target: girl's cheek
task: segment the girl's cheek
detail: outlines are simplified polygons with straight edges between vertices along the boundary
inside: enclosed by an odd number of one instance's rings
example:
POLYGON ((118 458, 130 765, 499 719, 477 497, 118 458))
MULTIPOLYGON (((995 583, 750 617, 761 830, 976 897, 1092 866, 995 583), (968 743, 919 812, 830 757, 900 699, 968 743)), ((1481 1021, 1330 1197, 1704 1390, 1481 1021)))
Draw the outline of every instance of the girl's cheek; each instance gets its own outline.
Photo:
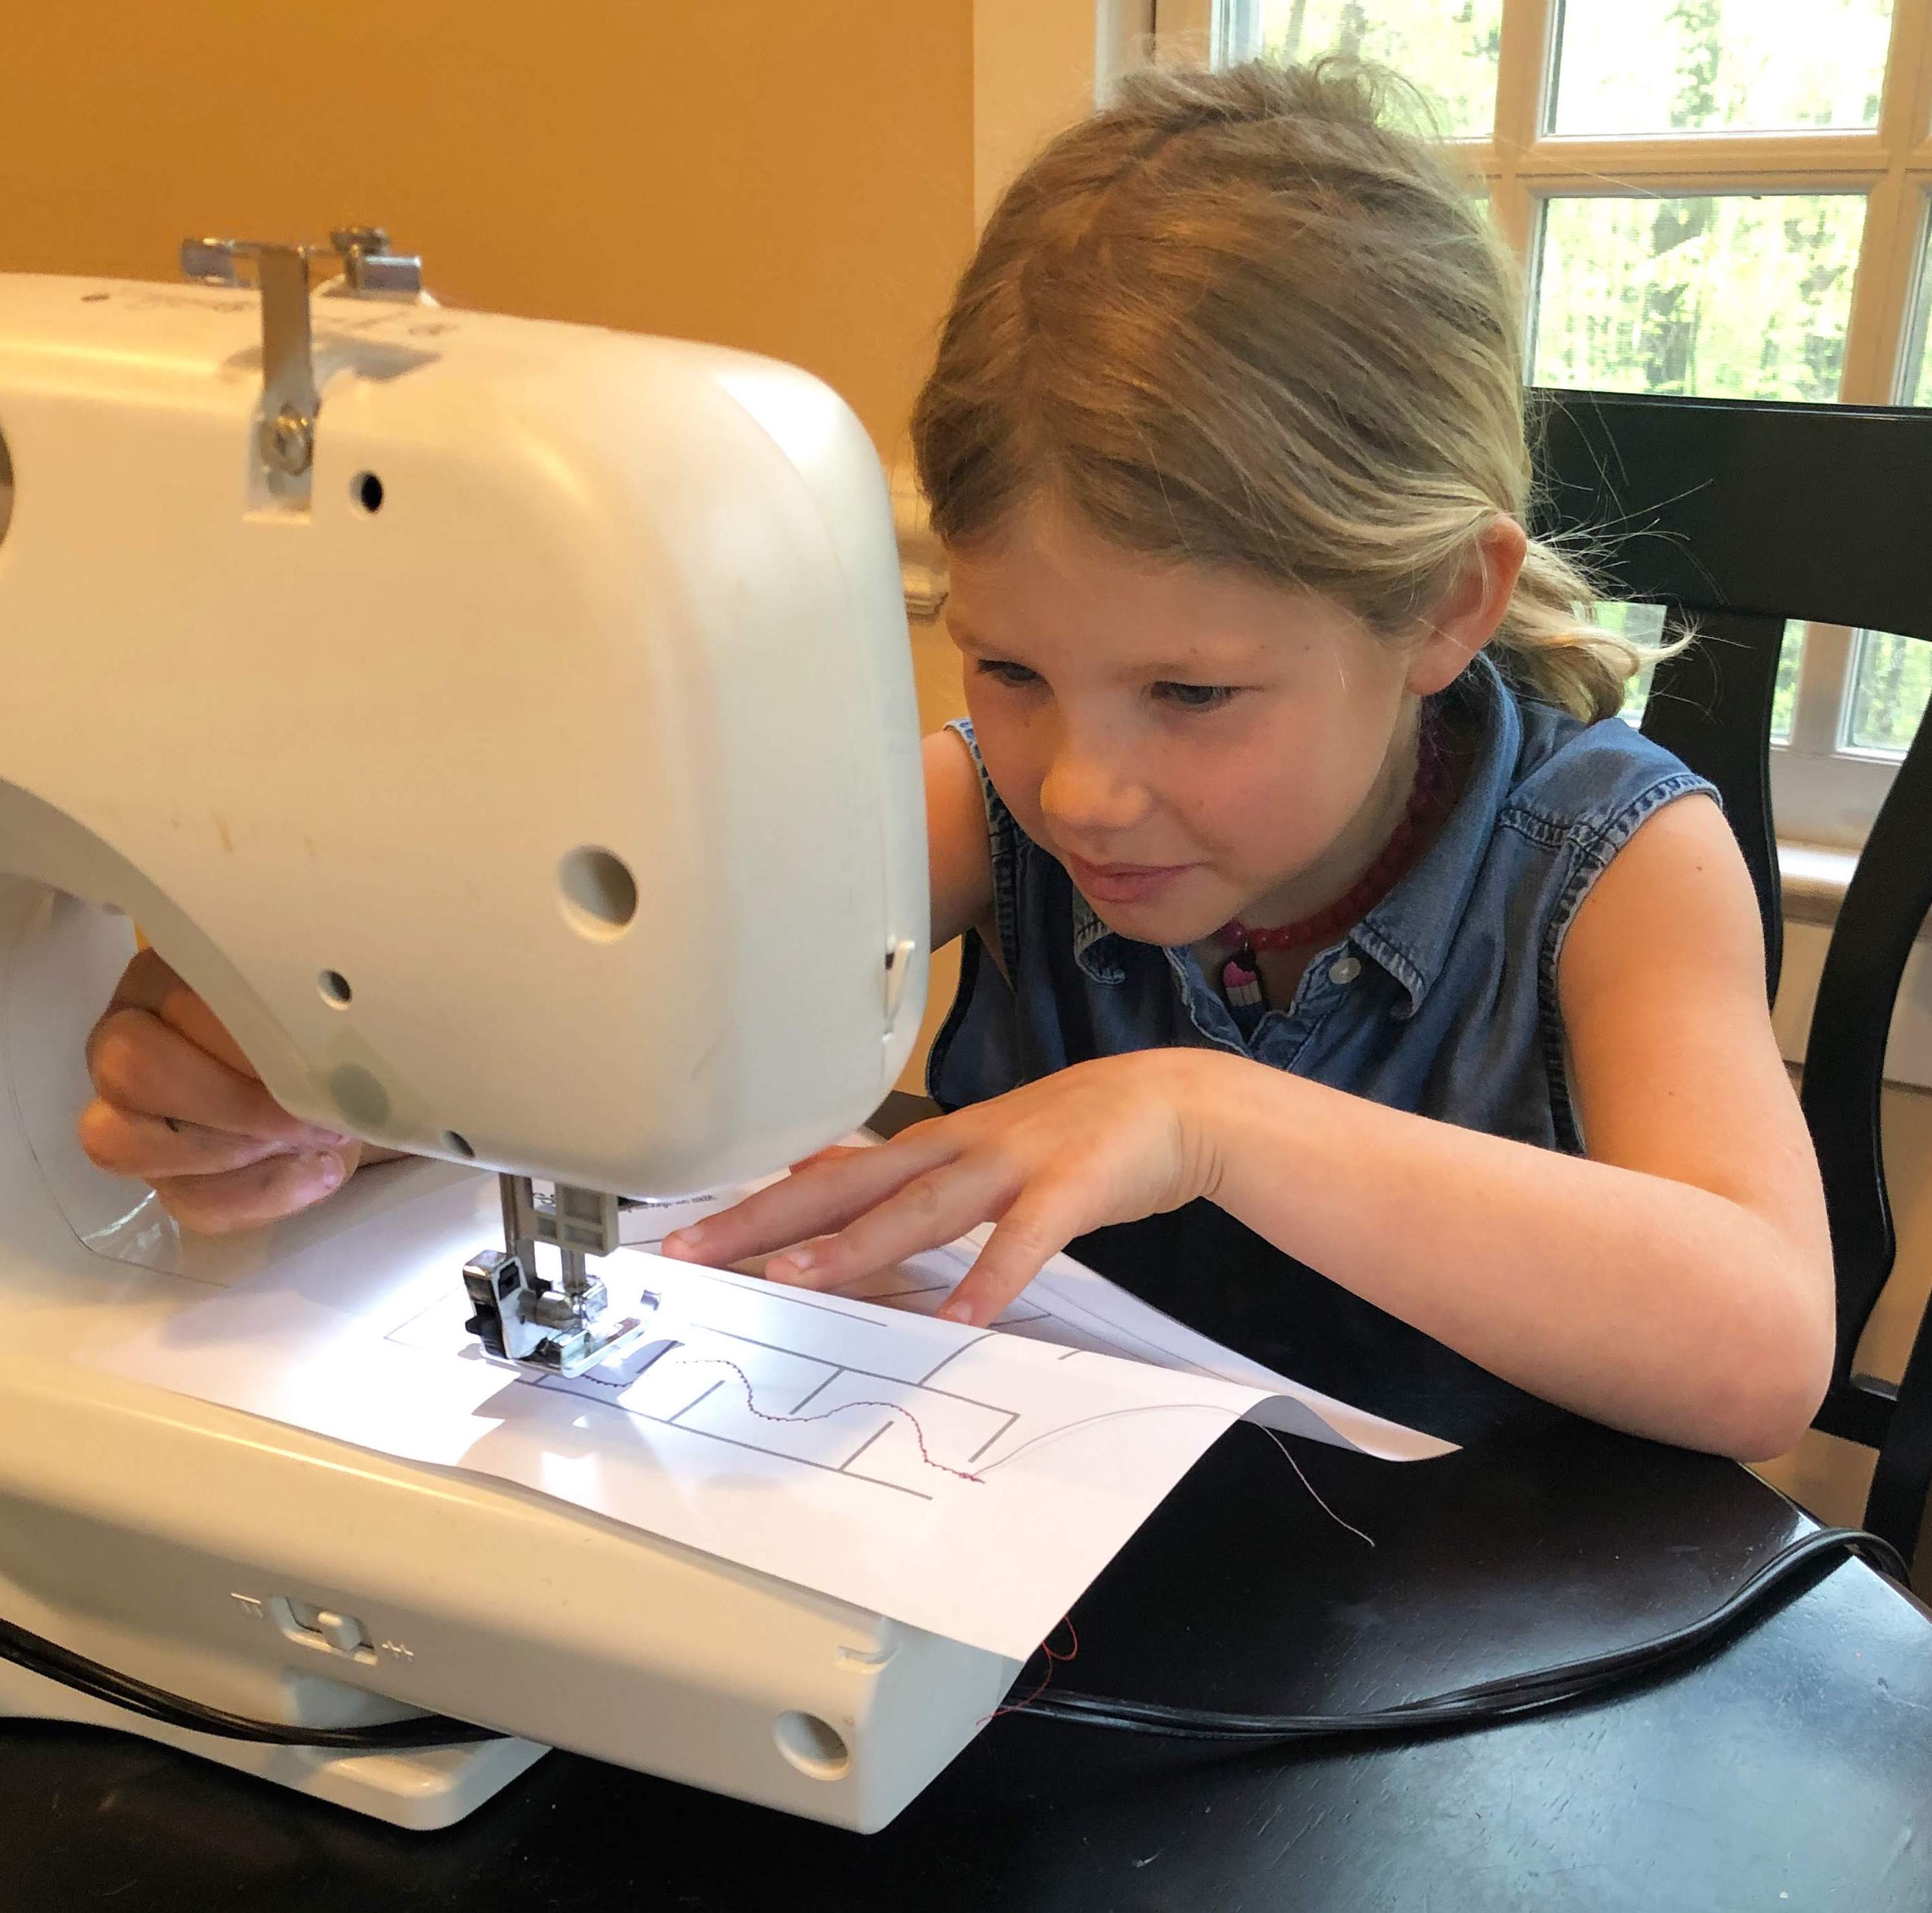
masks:
POLYGON ((1219 847, 1244 867, 1251 862, 1273 867, 1305 862, 1324 847, 1340 826, 1330 827, 1334 794, 1299 767, 1277 762, 1225 766, 1198 778, 1178 808, 1197 840, 1219 847))
POLYGON ((1304 801, 1320 775, 1308 764, 1306 750, 1294 741, 1266 734, 1258 739, 1205 739, 1181 753, 1160 754, 1165 777, 1179 796, 1208 814, 1270 813, 1304 801))

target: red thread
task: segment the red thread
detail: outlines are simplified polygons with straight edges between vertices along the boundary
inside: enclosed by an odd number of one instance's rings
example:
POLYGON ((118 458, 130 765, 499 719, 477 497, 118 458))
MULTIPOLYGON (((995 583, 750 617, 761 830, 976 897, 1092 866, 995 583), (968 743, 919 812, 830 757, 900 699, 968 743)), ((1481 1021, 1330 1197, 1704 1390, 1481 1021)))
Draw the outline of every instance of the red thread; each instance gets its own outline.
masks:
POLYGON ((1041 1679, 1034 1690, 1021 1702, 1004 1703, 978 1724, 982 1726, 994 1720, 1030 1707, 1044 1693, 1052 1678, 1056 1665, 1072 1662, 1080 1650, 1077 1632, 1070 1616, 1064 1617, 1061 1624, 1068 1633, 1071 1645, 1066 1654, 1056 1653, 1051 1643, 1050 1636, 1041 1643, 1041 1651, 1046 1657, 1046 1667, 1041 1679))
POLYGON ((883 1400, 856 1400, 843 1403, 821 1413, 807 1416, 773 1414, 760 1409, 755 1402, 753 1384, 745 1371, 736 1363, 722 1357, 691 1356, 681 1360, 678 1366, 710 1363, 726 1367, 736 1376, 745 1392, 746 1408, 754 1417, 775 1423, 803 1424, 825 1420, 852 1408, 877 1408, 903 1417, 912 1429, 922 1460, 928 1467, 975 1484, 983 1484, 983 1477, 950 1467, 934 1459, 928 1451, 924 1432, 916 1417, 902 1405, 883 1400))

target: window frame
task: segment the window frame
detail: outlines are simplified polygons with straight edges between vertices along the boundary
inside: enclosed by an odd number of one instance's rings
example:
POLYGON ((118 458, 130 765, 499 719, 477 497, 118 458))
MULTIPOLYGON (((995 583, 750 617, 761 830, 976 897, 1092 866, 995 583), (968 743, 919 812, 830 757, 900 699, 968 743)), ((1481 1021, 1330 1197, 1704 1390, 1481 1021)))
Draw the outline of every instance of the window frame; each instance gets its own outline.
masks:
MULTIPOLYGON (((1491 136, 1452 142, 1486 184, 1498 225, 1522 264, 1526 286, 1526 346, 1533 338, 1544 205, 1552 197, 1851 191, 1864 195, 1867 213, 1852 283, 1840 400, 1851 403, 1899 404, 1909 397, 1932 205, 1932 0, 1894 0, 1876 126, 1867 129, 1583 135, 1550 132, 1562 0, 1502 0, 1496 117, 1491 136)), ((1782 837, 1854 849, 1862 843, 1895 774, 1897 757, 1851 746, 1846 741, 1857 649, 1855 634, 1841 627, 1810 625, 1806 632, 1790 742, 1772 750, 1773 797, 1782 837)), ((1157 0, 1154 20, 1156 54, 1224 60, 1246 57, 1258 43, 1259 0, 1157 0)))

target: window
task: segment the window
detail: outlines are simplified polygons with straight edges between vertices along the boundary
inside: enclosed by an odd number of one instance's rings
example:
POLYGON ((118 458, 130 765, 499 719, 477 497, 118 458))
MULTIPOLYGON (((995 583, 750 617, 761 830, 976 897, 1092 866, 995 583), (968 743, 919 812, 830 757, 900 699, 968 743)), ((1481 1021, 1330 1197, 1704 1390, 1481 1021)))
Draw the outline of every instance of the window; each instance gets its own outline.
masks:
MULTIPOLYGON (((1932 172, 1932 0, 1162 0, 1156 25, 1204 29, 1215 58, 1307 58, 1328 49, 1353 50, 1402 70, 1430 100, 1437 124, 1479 172, 1501 229, 1526 263, 1531 376, 1538 383, 1720 396, 1932 406, 1932 262, 1927 258, 1932 172)), ((1846 846, 1861 841, 1932 694, 1932 646, 1887 634, 1793 624, 1786 630, 1774 721, 1774 794, 1784 835, 1846 846)), ((1634 631, 1654 625, 1654 607, 1624 607, 1610 615, 1634 631)))

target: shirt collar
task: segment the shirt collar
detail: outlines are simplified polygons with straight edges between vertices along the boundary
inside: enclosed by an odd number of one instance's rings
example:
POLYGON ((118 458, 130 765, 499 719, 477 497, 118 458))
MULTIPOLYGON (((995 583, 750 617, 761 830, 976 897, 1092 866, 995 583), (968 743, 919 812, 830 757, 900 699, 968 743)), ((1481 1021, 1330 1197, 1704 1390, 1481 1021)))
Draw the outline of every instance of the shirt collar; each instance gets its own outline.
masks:
POLYGON ((1126 971, 1122 961, 1121 938, 1099 918, 1077 887, 1071 886, 1072 951, 1076 966, 1092 980, 1105 984, 1118 984, 1126 980, 1126 971))
MULTIPOLYGON (((1353 931, 1349 940, 1396 979, 1408 997, 1407 1015, 1418 1010, 1441 972, 1507 796, 1522 739, 1520 715, 1494 664, 1480 652, 1448 695, 1478 718, 1478 745, 1463 791, 1442 830, 1429 850, 1353 931)), ((1072 940, 1074 961, 1083 973, 1097 983, 1118 984, 1126 979, 1123 939, 1100 919, 1076 888, 1072 888, 1072 940)), ((1170 952, 1186 966, 1188 952, 1170 952)))

